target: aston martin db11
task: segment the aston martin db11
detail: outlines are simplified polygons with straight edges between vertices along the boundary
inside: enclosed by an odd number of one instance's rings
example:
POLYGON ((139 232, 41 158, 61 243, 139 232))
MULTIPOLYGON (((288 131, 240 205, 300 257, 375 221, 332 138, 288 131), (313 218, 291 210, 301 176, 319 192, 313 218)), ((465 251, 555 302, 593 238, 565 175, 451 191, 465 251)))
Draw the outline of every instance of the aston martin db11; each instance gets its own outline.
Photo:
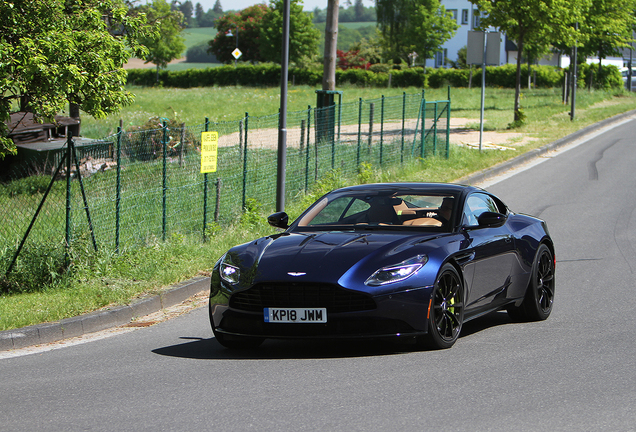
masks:
POLYGON ((284 231, 234 247, 219 259, 212 272, 209 310, 212 329, 218 342, 228 348, 256 347, 268 338, 409 338, 420 347, 449 348, 456 342, 464 322, 494 311, 506 310, 513 320, 545 320, 551 314, 555 291, 555 251, 546 223, 534 217, 513 213, 497 196, 476 187, 448 184, 418 183, 397 183, 352 186, 332 191, 319 199, 289 225, 287 213, 279 212, 268 217, 269 224, 284 231))

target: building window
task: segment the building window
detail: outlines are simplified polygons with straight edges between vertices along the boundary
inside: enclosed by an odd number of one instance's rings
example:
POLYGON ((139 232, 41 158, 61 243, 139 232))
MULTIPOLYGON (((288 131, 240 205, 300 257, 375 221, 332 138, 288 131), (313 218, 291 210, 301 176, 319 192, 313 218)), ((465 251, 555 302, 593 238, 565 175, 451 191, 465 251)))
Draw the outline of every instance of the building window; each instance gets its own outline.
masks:
POLYGON ((447 11, 452 14, 453 19, 455 23, 457 23, 458 13, 457 9, 452 9, 447 11))
POLYGON ((479 28, 480 24, 480 12, 477 10, 473 10, 473 29, 478 28, 479 28))
POLYGON ((462 12, 462 19, 461 24, 463 25, 467 25, 469 22, 469 10, 467 9, 463 9, 462 12))
POLYGON ((435 56, 435 67, 437 68, 444 67, 445 65, 448 51, 447 49, 443 49, 443 51, 438 51, 435 56))

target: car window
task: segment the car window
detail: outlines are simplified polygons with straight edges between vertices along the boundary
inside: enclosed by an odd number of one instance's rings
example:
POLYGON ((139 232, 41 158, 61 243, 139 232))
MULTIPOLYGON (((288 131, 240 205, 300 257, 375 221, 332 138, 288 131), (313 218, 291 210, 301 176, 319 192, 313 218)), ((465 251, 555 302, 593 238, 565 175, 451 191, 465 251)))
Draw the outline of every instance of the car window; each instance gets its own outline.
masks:
POLYGON ((346 211, 346 212, 343 216, 344 218, 367 211, 369 209, 370 205, 369 203, 360 199, 354 199, 354 200, 346 211))
POLYGON ((343 193, 339 196, 326 196, 309 209, 297 222, 297 227, 310 227, 317 230, 323 229, 328 230, 338 227, 367 227, 378 226, 405 229, 431 229, 439 231, 445 231, 450 230, 451 217, 454 213, 456 198, 449 194, 421 194, 392 192, 386 193, 363 193, 357 192, 349 194, 343 193))
POLYGON ((352 197, 342 197, 329 202, 309 223, 309 225, 316 225, 333 223, 339 221, 344 213, 352 203, 352 197))
POLYGON ((496 202, 488 195, 480 193, 475 193, 468 198, 464 207, 462 224, 470 226, 474 226, 478 225, 478 219, 481 214, 485 212, 495 212, 502 213, 506 210, 500 208, 496 202))

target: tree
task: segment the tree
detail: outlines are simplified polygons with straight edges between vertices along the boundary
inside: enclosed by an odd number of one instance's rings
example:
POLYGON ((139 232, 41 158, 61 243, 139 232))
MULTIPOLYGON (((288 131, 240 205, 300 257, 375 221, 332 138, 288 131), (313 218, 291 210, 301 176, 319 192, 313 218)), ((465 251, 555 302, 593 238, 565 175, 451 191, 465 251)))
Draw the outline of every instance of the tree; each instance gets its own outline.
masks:
POLYGON ((458 26, 451 13, 446 11, 439 0, 376 0, 377 24, 381 32, 387 56, 397 60, 408 61, 408 54, 414 51, 422 58, 432 58, 444 42, 453 36, 458 26))
POLYGON ((481 23, 482 28, 493 26, 498 28, 510 38, 516 42, 518 48, 515 93, 514 110, 514 122, 518 123, 523 121, 523 115, 520 109, 521 63, 525 45, 528 44, 536 47, 545 46, 547 41, 571 46, 578 40, 580 43, 583 38, 580 33, 576 31, 573 24, 578 22, 582 24, 585 20, 584 13, 588 8, 588 0, 470 0, 473 4, 477 5, 483 16, 481 23))
MULTIPOLYGON (((290 62, 298 62, 308 58, 312 58, 318 54, 319 33, 312 22, 312 14, 305 14, 300 0, 290 0, 290 29, 289 56, 290 62)), ((266 61, 281 63, 283 9, 283 0, 270 0, 269 8, 262 21, 259 44, 261 57, 266 61)))
POLYGON ((236 47, 237 35, 238 33, 238 47, 242 53, 241 60, 254 62, 262 60, 259 43, 261 28, 261 24, 264 16, 267 11, 267 6, 263 4, 257 4, 244 9, 237 13, 229 13, 219 18, 215 24, 217 31, 215 38, 209 42, 208 52, 215 55, 220 62, 227 63, 234 61, 234 58, 231 53, 236 47), (230 30, 232 33, 233 37, 228 37, 230 30))
POLYGON ((157 30, 159 36, 155 38, 146 37, 141 39, 142 43, 147 46, 149 51, 147 56, 145 57, 146 63, 154 63, 157 67, 157 78, 159 69, 166 68, 169 62, 175 59, 180 58, 185 50, 184 38, 181 36, 184 20, 183 14, 177 10, 172 10, 169 4, 164 0, 153 0, 151 4, 140 6, 137 10, 147 15, 148 23, 154 26, 157 30))
POLYGON ((356 21, 360 21, 364 20, 365 8, 363 4, 363 0, 355 0, 355 3, 353 7, 354 9, 354 13, 356 21))
POLYGON ((191 27, 193 22, 193 17, 194 7, 191 1, 192 0, 187 0, 185 1, 180 3, 177 8, 183 15, 184 17, 185 23, 187 27, 191 27))
POLYGON ((0 158, 16 152, 15 145, 7 136, 8 132, 5 122, 9 117, 12 106, 16 101, 26 101, 29 110, 41 118, 50 120, 70 103, 78 105, 84 112, 95 117, 101 117, 117 111, 123 106, 132 103, 134 95, 124 90, 126 73, 123 67, 131 54, 141 56, 147 51, 138 41, 140 37, 150 33, 151 29, 145 25, 146 15, 127 16, 128 10, 123 0, 7 0, 0 2, 0 158))
POLYGON ((197 26, 201 27, 201 22, 203 19, 205 13, 203 8, 201 4, 200 3, 196 3, 194 13, 195 20, 197 24, 197 26))
POLYGON ((216 1, 213 7, 213 11, 217 14, 221 14, 223 13, 223 9, 220 0, 216 0, 216 1))
POLYGON ((599 74, 601 71, 601 60, 611 55, 620 55, 619 48, 628 46, 633 41, 632 31, 636 23, 634 13, 636 6, 636 0, 592 0, 590 7, 586 14, 586 25, 581 27, 581 31, 586 37, 586 41, 580 49, 580 55, 585 56, 597 55, 599 59, 599 74))
POLYGON ((339 21, 339 0, 328 0, 327 19, 325 29, 325 41, 323 63, 323 69, 322 90, 335 90, 336 82, 335 71, 337 63, 338 19, 339 21))

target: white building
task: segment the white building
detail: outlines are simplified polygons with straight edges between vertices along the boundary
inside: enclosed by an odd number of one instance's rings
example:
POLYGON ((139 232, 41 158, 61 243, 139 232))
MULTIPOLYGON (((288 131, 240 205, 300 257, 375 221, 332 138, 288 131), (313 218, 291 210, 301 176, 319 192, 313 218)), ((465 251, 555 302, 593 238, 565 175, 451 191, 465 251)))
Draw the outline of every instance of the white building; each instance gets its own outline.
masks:
MULTIPOLYGON (((426 59, 426 67, 450 67, 444 60, 457 61, 457 52, 463 47, 467 46, 468 32, 474 30, 479 24, 479 13, 476 7, 468 0, 441 0, 441 4, 445 7, 446 11, 452 12, 456 21, 459 26, 454 36, 443 44, 442 49, 434 59, 426 59)), ((505 64, 507 61, 505 46, 505 37, 502 33, 502 40, 500 46, 500 64, 505 64)), ((496 30, 492 28, 488 30, 496 30)))
MULTIPOLYGON (((460 49, 467 46, 468 32, 476 29, 479 24, 479 11, 469 0, 441 0, 441 3, 447 11, 452 12, 456 21, 459 26, 454 37, 442 44, 442 50, 438 52, 434 59, 426 59, 426 67, 451 67, 446 60, 457 61, 457 54, 460 49)), ((507 40, 506 36, 502 32, 500 47, 500 65, 508 63, 516 63, 517 59, 517 47, 514 42, 507 40)), ((541 59, 538 63, 542 65, 549 65, 567 68, 570 62, 569 56, 563 56, 556 54, 550 54, 541 59)), ((602 64, 613 64, 620 68, 629 62, 629 50, 625 49, 622 57, 614 57, 603 59, 602 64)), ((588 58, 587 63, 598 63, 598 58, 588 58)), ((496 29, 491 27, 488 31, 496 31, 496 29)))

